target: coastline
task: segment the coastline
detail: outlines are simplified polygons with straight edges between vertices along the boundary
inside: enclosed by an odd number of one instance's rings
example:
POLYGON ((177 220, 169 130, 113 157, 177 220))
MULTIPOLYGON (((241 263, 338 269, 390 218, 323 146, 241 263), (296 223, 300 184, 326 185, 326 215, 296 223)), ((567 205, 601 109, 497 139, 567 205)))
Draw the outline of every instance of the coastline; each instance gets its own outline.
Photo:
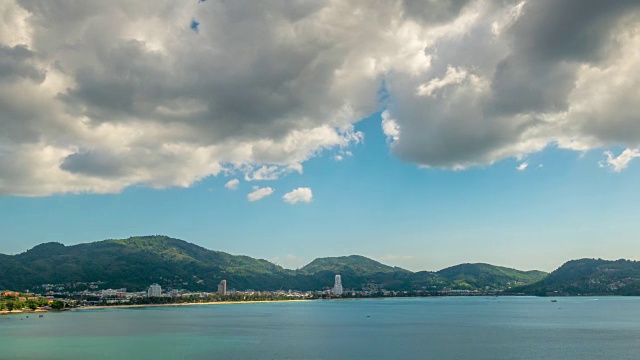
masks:
POLYGON ((294 300, 267 300, 235 301, 200 302, 194 303, 186 303, 164 304, 146 304, 124 305, 110 305, 88 306, 74 308, 68 309, 72 311, 79 310, 97 310, 114 308, 119 309, 135 308, 156 307, 186 306, 207 305, 220 305, 243 304, 273 303, 296 302, 301 302, 314 301, 310 299, 296 299, 294 300))
POLYGON ((18 314, 22 314, 41 313, 48 312, 51 310, 43 310, 37 309, 35 310, 14 310, 10 311, 6 310, 0 311, 0 316, 7 315, 18 314))
POLYGON ((240 301, 224 301, 212 302, 190 303, 160 304, 143 304, 121 305, 111 305, 89 306, 71 308, 67 308, 59 310, 24 310, 0 311, 0 316, 9 315, 23 314, 67 311, 88 310, 100 310, 113 308, 118 309, 138 308, 155 307, 187 306, 206 305, 219 305, 242 304, 274 303, 295 302, 301 302, 314 301, 310 299, 293 299, 291 300, 262 300, 240 301))
MULTIPOLYGON (((72 308, 66 308, 58 310, 44 310, 40 309, 34 310, 16 310, 8 311, 6 310, 0 311, 0 316, 22 314, 26 314, 52 312, 59 312, 83 310, 102 310, 111 308, 116 309, 144 308, 149 307, 169 307, 207 305, 221 305, 244 304, 275 303, 303 302, 318 301, 338 301, 355 300, 388 299, 385 297, 377 298, 342 298, 320 299, 302 299, 280 300, 260 300, 238 301, 226 301, 206 302, 184 303, 162 304, 142 304, 120 305, 109 305, 87 306, 72 308)), ((575 297, 579 298, 590 297, 635 297, 633 296, 605 295, 583 295, 579 296, 561 296, 559 297, 570 298, 575 297)), ((426 298, 419 296, 408 296, 406 297, 393 297, 394 299, 399 298, 405 299, 426 298)), ((451 298, 464 297, 466 296, 432 296, 431 298, 451 298)), ((494 297, 524 297, 521 295, 502 295, 494 297)), ((539 298, 554 298, 556 297, 536 296, 529 296, 539 298)))

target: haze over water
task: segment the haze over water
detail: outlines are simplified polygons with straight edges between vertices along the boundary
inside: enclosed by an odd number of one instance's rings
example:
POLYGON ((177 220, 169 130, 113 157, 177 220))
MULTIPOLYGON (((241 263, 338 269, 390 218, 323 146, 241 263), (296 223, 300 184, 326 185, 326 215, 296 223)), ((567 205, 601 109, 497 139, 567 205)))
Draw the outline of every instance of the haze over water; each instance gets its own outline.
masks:
POLYGON ((71 311, 62 313, 47 313, 44 317, 17 315, 0 317, 0 346, 3 356, 14 359, 123 358, 147 358, 164 359, 187 358, 263 359, 386 359, 395 358, 418 359, 640 359, 640 299, 615 297, 595 298, 558 298, 558 302, 551 302, 549 298, 502 297, 498 298, 462 298, 387 299, 193 306, 71 311))

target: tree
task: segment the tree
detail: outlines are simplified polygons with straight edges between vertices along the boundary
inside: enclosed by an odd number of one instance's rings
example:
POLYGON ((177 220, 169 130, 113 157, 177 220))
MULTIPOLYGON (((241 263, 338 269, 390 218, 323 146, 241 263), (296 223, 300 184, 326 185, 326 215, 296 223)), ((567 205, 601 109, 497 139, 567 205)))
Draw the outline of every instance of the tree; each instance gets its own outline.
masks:
POLYGON ((57 300, 56 300, 51 304, 51 308, 55 310, 62 310, 60 309, 64 308, 64 302, 57 300))
POLYGON ((16 309, 23 309, 26 305, 26 303, 25 302, 17 301, 13 303, 15 304, 14 305, 13 308, 16 309))

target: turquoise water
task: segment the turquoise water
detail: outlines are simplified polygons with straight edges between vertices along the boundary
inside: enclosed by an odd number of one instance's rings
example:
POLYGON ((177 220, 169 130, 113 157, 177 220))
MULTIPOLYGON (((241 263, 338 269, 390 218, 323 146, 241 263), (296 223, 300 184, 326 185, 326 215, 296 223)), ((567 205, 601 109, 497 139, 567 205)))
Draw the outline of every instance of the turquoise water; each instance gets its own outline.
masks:
POLYGON ((129 358, 150 359, 366 359, 640 359, 640 298, 558 298, 554 304, 547 298, 460 298, 386 299, 163 307, 123 309, 86 310, 44 314, 43 319, 31 314, 27 320, 23 315, 0 316, 0 359, 125 359, 129 358))

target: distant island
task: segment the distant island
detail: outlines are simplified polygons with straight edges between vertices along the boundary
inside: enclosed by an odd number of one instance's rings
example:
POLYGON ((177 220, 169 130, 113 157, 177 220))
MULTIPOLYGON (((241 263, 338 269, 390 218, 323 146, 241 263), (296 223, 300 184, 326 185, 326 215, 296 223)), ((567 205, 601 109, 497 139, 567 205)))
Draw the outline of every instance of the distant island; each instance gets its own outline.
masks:
POLYGON ((76 297, 80 294, 102 294, 102 290, 125 289, 129 292, 144 292, 154 283, 175 294, 194 293, 216 293, 222 279, 229 285, 229 297, 234 293, 276 297, 288 293, 308 294, 304 297, 318 297, 329 294, 336 274, 340 274, 344 290, 343 297, 468 295, 511 295, 515 294, 545 296, 554 295, 640 295, 640 263, 626 260, 609 261, 598 259, 585 259, 569 261, 550 274, 542 271, 524 271, 482 263, 457 265, 438 271, 424 271, 414 272, 386 265, 365 257, 356 255, 337 257, 319 258, 297 270, 285 269, 266 260, 209 250, 185 241, 164 236, 145 236, 111 240, 68 246, 58 243, 44 243, 18 255, 0 255, 0 290, 5 289, 55 296, 76 297))

